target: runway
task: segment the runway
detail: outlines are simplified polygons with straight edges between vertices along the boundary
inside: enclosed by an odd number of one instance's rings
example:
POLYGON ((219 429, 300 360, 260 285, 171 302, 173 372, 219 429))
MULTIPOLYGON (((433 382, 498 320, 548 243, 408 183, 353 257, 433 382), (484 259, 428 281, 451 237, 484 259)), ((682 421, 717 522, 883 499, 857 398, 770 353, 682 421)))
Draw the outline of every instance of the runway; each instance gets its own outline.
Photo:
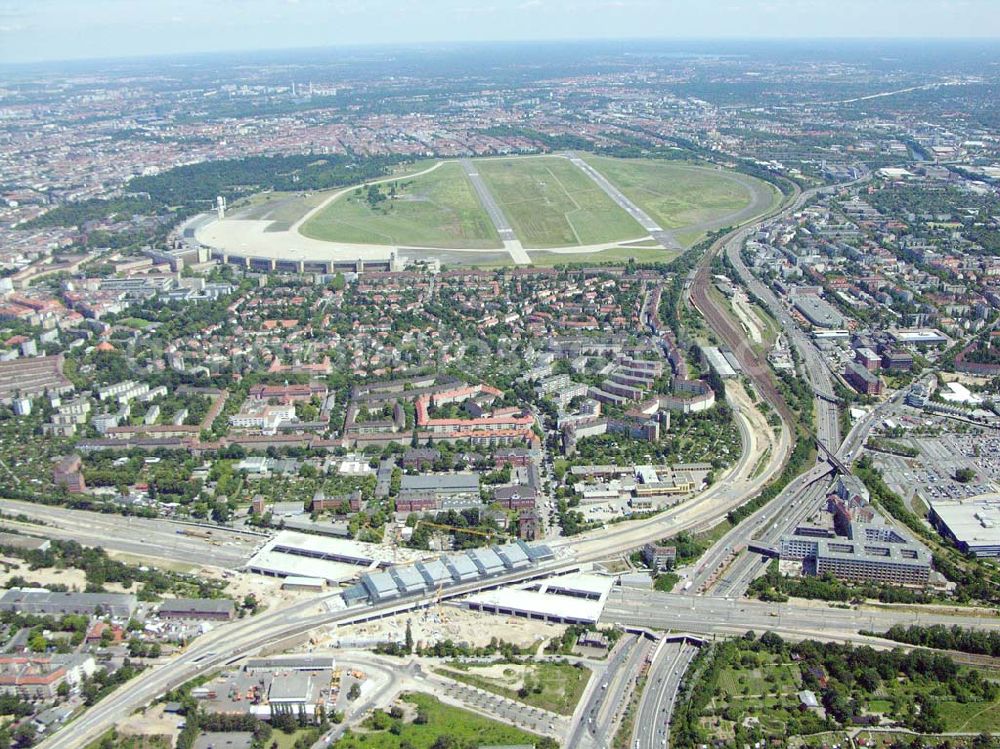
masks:
POLYGON ((662 245, 664 249, 681 251, 683 249, 671 233, 665 230, 647 214, 612 184, 599 172, 577 155, 570 153, 568 157, 570 161, 588 176, 601 190, 634 219, 655 239, 662 245))

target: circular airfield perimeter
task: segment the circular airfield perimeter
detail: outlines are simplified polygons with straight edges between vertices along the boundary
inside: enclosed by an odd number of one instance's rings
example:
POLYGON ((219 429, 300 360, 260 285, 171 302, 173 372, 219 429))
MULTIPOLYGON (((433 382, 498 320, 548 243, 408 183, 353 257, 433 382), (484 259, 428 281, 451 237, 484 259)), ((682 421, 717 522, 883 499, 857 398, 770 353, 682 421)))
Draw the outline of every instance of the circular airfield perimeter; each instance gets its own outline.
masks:
POLYGON ((738 172, 680 162, 567 154, 432 161, 409 165, 393 175, 338 190, 312 193, 262 193, 240 201, 222 219, 207 213, 190 222, 188 231, 220 261, 260 270, 324 273, 402 268, 407 261, 437 260, 450 265, 554 265, 568 262, 667 261, 711 230, 747 221, 770 210, 781 197, 771 184, 738 172))

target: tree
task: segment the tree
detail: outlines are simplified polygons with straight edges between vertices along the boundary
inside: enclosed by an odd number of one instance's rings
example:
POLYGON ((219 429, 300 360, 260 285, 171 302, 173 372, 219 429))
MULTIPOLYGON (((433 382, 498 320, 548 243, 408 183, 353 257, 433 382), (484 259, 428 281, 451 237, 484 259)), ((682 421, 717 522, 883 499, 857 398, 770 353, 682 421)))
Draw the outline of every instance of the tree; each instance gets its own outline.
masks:
POLYGON ((964 467, 955 471, 954 478, 957 481, 961 483, 968 483, 976 478, 976 473, 972 468, 964 467))
POLYGON ((354 701, 360 697, 361 691, 359 684, 355 681, 351 686, 348 691, 347 697, 350 701, 354 701))
POLYGON ((22 747, 29 747, 34 744, 36 737, 36 729, 34 724, 28 720, 20 724, 14 732, 13 736, 18 745, 22 747))

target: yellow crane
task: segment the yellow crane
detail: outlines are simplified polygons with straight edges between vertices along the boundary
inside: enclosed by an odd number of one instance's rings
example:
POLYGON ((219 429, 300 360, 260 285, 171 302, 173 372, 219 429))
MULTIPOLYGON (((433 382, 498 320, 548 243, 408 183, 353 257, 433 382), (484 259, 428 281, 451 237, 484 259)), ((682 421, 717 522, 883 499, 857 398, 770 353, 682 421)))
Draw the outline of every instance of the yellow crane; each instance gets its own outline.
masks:
POLYGON ((419 520, 414 527, 414 533, 421 525, 454 532, 467 533, 485 537, 491 541, 497 536, 497 532, 492 530, 485 531, 477 529, 460 527, 436 523, 424 520, 419 520))

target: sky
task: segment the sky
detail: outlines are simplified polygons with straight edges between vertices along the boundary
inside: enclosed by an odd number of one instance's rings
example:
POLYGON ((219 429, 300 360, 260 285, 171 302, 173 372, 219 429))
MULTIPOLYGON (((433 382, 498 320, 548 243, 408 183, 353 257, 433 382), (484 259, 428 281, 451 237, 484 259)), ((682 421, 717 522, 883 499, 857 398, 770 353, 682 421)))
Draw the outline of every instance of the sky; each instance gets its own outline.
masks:
POLYGON ((1000 0, 0 0, 0 63, 367 44, 594 39, 663 39, 870 37, 910 37, 927 38, 1000 37, 1000 0))

